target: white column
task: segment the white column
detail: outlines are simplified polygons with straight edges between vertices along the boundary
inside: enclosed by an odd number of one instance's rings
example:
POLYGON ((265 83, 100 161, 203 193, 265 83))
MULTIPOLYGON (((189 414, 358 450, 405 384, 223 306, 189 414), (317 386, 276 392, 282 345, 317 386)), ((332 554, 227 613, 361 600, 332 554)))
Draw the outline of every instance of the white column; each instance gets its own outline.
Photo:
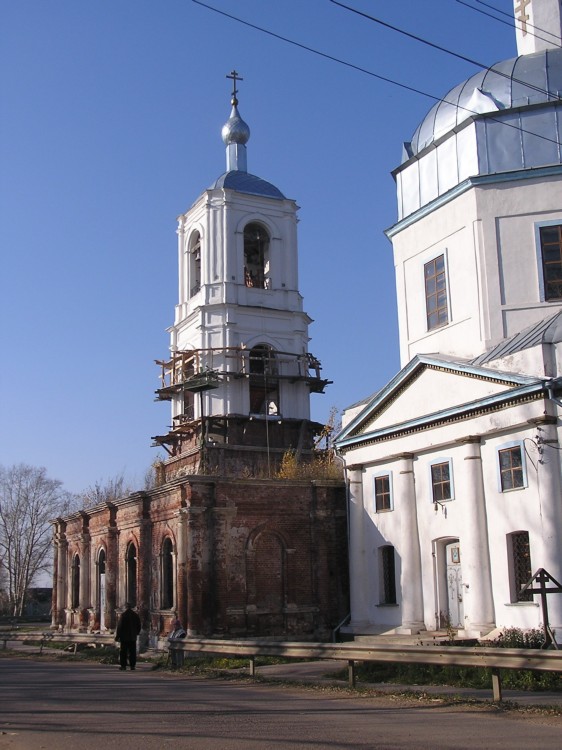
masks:
POLYGON ((413 454, 404 454, 399 457, 398 470, 394 490, 395 511, 399 511, 401 523, 401 540, 399 552, 401 563, 401 596, 400 600, 402 615, 402 625, 396 632, 411 634, 425 630, 423 606, 423 593, 420 549, 413 464, 413 454))
POLYGON ((464 482, 459 492, 464 522, 460 542, 460 548, 464 593, 465 634, 474 637, 485 634, 495 627, 495 621, 488 531, 480 446, 480 437, 470 436, 458 442, 464 445, 464 482))
POLYGON ((65 533, 66 525, 62 520, 59 520, 56 527, 55 540, 57 552, 56 594, 56 620, 52 621, 54 626, 63 627, 65 623, 65 610, 67 605, 68 573, 67 563, 68 545, 65 533))
MULTIPOLYGON (((541 545, 537 544, 536 538, 530 529, 530 547, 532 570, 533 575, 538 568, 543 568, 562 585, 562 502, 561 457, 555 417, 545 417, 535 422, 540 440, 539 445, 541 451, 538 463, 538 486, 540 510, 541 545)), ((558 633, 562 632, 562 594, 547 595, 547 604, 550 624, 558 633)), ((540 603, 540 596, 534 596, 534 601, 540 603)))
POLYGON ((354 466, 347 469, 349 500, 349 556, 351 628, 361 628, 369 623, 369 601, 370 583, 372 572, 367 569, 364 542, 364 528, 368 518, 364 508, 363 491, 363 474, 361 466, 354 466))

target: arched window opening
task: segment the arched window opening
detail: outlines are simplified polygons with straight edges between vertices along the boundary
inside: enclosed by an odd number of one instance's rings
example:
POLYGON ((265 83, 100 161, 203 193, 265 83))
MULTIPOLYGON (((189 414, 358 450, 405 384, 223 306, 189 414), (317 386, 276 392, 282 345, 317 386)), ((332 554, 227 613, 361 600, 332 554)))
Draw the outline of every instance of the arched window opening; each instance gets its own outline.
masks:
POLYGON ((137 600, 137 551, 134 544, 130 543, 127 548, 126 557, 126 600, 132 607, 136 606, 137 600))
POLYGON ((250 350, 250 414, 274 416, 280 415, 278 367, 275 352, 268 345, 258 345, 250 350))
POLYGON ((170 538, 166 538, 162 546, 161 560, 162 586, 161 584, 162 601, 161 605, 163 609, 171 609, 174 605, 174 571, 173 546, 170 538))
POLYGON ((189 274, 188 279, 189 299, 199 292, 201 285, 201 240, 199 232, 195 232, 190 240, 189 247, 189 274))
POLYGON ((71 573, 71 606, 74 610, 79 607, 80 599, 80 559, 78 555, 75 555, 72 560, 71 573))
POLYGON ((106 590, 105 578, 106 570, 106 554, 103 548, 99 550, 97 565, 97 603, 98 617, 100 629, 105 627, 106 590))
POLYGON ((266 230, 260 225, 256 223, 249 223, 244 230, 244 273, 245 285, 249 287, 264 288, 270 288, 269 268, 270 264, 269 254, 270 238, 266 230))

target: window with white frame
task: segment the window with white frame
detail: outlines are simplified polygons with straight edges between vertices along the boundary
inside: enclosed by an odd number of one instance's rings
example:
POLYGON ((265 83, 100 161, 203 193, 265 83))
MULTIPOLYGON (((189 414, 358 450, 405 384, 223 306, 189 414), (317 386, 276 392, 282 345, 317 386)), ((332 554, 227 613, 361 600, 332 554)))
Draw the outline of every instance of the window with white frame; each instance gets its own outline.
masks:
POLYGON ((427 330, 432 330, 447 325, 449 321, 449 308, 447 290, 447 280, 445 255, 443 254, 424 264, 424 277, 426 308, 427 330))
POLYGON ((525 488, 527 484, 526 470, 524 458, 523 444, 520 440, 500 446, 497 451, 498 457, 498 481, 500 493, 525 488))
POLYGON ((435 459, 430 464, 430 478, 432 497, 432 502, 439 502, 448 501, 454 499, 454 488, 452 468, 452 461, 448 458, 435 459))
POLYGON ((373 480, 374 496, 374 508, 375 512, 389 511, 393 509, 392 476, 390 473, 381 473, 375 475, 373 480))

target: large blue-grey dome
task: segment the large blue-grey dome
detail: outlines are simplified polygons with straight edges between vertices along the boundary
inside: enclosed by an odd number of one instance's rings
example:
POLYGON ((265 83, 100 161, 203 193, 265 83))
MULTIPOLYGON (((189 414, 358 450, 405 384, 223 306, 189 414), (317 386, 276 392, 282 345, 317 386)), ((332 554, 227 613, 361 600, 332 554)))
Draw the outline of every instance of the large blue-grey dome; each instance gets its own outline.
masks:
POLYGON ((403 162, 411 158, 474 115, 560 100, 562 93, 562 47, 521 56, 497 63, 488 69, 479 72, 454 88, 439 102, 431 109, 414 133, 411 143, 407 144, 403 162))

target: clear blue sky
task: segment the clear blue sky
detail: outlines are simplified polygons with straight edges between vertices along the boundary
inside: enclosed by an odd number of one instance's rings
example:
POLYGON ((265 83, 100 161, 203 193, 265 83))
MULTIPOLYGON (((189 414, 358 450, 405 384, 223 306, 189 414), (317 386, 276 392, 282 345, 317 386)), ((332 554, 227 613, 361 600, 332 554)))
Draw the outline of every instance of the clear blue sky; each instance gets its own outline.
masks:
MULTIPOLYGON (((317 56, 229 20, 187 0, 20 0, 0 5, 0 171, 1 315, 0 464, 22 462, 44 466, 71 491, 79 492, 97 480, 124 473, 131 484, 140 486, 145 471, 157 454, 149 437, 166 432, 170 419, 168 405, 153 402, 159 374, 152 360, 165 357, 177 294, 176 219, 225 168, 220 131, 229 114, 230 82, 224 76, 234 68, 245 78, 239 87, 240 112, 253 131, 248 146, 248 170, 271 182, 299 204, 300 289, 312 323, 310 349, 323 363, 325 376, 335 381, 324 396, 312 396, 314 418, 324 420, 331 406, 344 407, 379 389, 399 368, 392 248, 382 231, 396 221, 395 185, 389 172, 400 163, 402 142, 409 139, 432 101, 317 56)), ((208 0, 215 7, 364 68, 440 96, 479 68, 404 38, 322 0, 208 0)), ((348 0, 351 5, 487 64, 516 55, 514 30, 452 0, 348 0)), ((512 0, 490 0, 497 8, 511 13, 512 0)))

